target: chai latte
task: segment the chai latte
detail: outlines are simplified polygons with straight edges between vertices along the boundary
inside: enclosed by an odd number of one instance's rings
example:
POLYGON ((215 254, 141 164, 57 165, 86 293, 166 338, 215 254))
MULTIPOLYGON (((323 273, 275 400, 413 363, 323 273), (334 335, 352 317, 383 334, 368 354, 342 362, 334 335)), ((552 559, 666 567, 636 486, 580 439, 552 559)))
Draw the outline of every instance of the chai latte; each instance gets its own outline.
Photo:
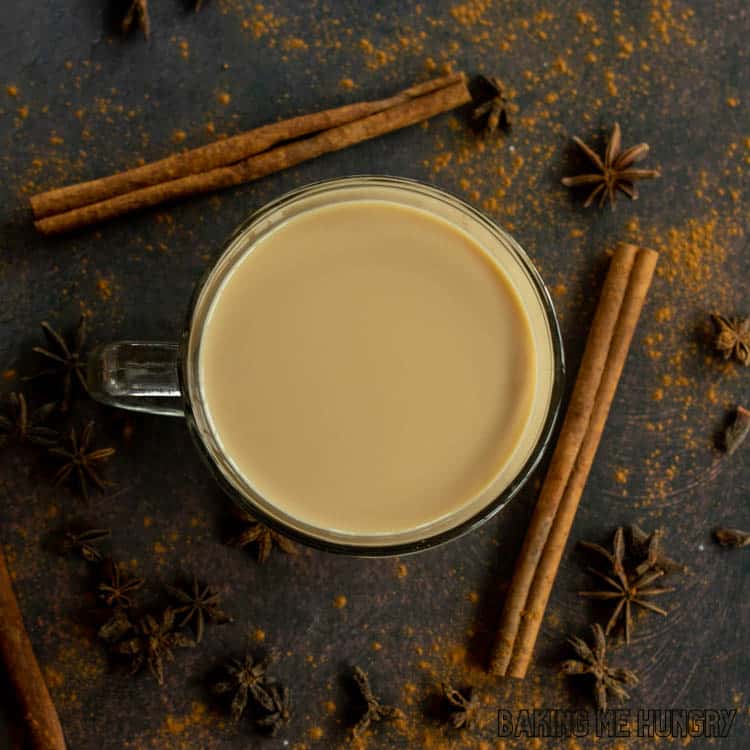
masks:
POLYGON ((496 263, 467 233, 426 211, 380 200, 355 200, 311 210, 289 219, 253 245, 229 273, 213 301, 204 327, 199 356, 199 377, 207 415, 221 447, 247 483, 276 508, 303 523, 348 534, 386 534, 418 528, 452 514, 475 498, 500 472, 512 456, 530 414, 537 370, 537 354, 527 315, 510 281, 496 263))

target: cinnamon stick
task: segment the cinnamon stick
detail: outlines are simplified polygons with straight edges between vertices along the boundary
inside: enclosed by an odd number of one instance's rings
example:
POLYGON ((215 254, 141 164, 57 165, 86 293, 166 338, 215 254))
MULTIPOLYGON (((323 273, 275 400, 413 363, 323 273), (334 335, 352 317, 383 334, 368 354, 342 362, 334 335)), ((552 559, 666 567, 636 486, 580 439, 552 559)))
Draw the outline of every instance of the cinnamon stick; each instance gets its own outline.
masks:
POLYGON ((516 566, 502 615, 490 670, 499 675, 525 676, 538 631, 581 494, 591 466, 653 272, 657 256, 656 252, 621 243, 615 251, 591 328, 570 403, 550 466, 516 566))
POLYGON ((522 614, 533 578, 585 433, 588 427, 596 393, 604 368, 608 351, 627 286, 636 253, 632 247, 618 247, 612 259, 593 321, 565 418, 515 569, 505 601, 490 671, 499 675, 504 675, 510 662, 522 614))
MULTIPOLYGON (((574 468, 562 499, 535 575, 526 604, 513 655, 508 670, 510 676, 521 678, 525 677, 545 610, 583 491, 600 441, 640 314, 652 279, 658 256, 654 250, 639 248, 637 254, 610 347, 587 431, 579 451, 574 468)), ((634 246, 626 245, 627 252, 632 252, 634 246)))
POLYGON ((276 144, 335 127, 390 109, 419 97, 463 81, 463 74, 457 73, 444 76, 416 85, 385 99, 356 103, 301 116, 270 124, 197 148, 169 156, 161 160, 103 178, 59 188, 33 196, 30 200, 35 219, 39 219, 150 186, 239 162, 265 150, 276 144))
POLYGON ((0 547, 0 659, 3 663, 26 723, 28 740, 33 750, 65 750, 65 742, 58 716, 32 649, 12 586, 4 554, 0 547))
POLYGON ((467 86, 463 81, 376 114, 322 132, 314 136, 277 147, 235 164, 144 188, 35 221, 36 230, 45 235, 56 235, 108 220, 135 211, 170 201, 242 184, 331 152, 337 151, 365 140, 412 125, 467 103, 471 99, 467 86))

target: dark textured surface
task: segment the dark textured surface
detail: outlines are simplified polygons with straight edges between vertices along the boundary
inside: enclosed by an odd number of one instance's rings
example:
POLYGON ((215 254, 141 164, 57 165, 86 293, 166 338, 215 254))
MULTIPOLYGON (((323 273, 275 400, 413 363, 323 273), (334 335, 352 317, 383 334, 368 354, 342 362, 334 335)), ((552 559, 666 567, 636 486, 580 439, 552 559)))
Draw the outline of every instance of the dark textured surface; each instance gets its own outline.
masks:
MULTIPOLYGON (((661 249, 660 265, 572 536, 606 542, 616 525, 638 520, 644 527, 666 526, 673 554, 693 569, 663 601, 672 614, 666 621, 653 614, 639 621, 634 643, 617 656, 642 674, 629 708, 738 708, 733 737, 714 744, 739 749, 749 743, 748 552, 727 552, 710 541, 716 523, 750 527, 744 453, 721 463, 713 443, 729 406, 746 398, 745 371, 721 364, 710 352, 705 312, 747 313, 748 177, 750 170, 750 75, 745 47, 750 19, 744 2, 639 1, 400 3, 208 0, 197 17, 179 0, 152 0, 152 38, 120 38, 115 26, 125 4, 78 0, 4 3, 0 25, 0 367, 6 391, 38 365, 29 349, 40 341, 39 320, 71 331, 80 312, 90 315, 93 340, 176 337, 194 283, 236 223, 265 201, 307 181, 353 173, 389 173, 425 180, 465 197, 511 230, 539 266, 558 304, 571 368, 575 372, 604 267, 604 252, 622 238, 661 249), (481 140, 459 116, 447 116, 236 189, 49 242, 34 235, 26 206, 28 193, 102 174, 211 139, 206 127, 227 134, 283 116, 394 91, 444 67, 500 74, 518 107, 511 136, 481 140), (568 138, 575 133, 593 142, 618 119, 627 145, 647 139, 664 177, 642 187, 642 200, 610 212, 586 211, 558 182, 580 164, 568 138)), ((354 709, 343 675, 356 662, 370 669, 377 692, 407 705, 408 727, 368 739, 370 746, 494 748, 494 708, 585 707, 585 695, 555 673, 567 633, 582 633, 597 611, 574 595, 588 584, 581 555, 570 545, 552 598, 532 672, 524 683, 492 681, 478 668, 533 502, 532 487, 486 527, 455 543, 408 559, 367 561, 305 551, 297 557, 274 555, 263 568, 246 552, 222 546, 232 521, 179 420, 125 414, 82 403, 75 417, 96 416, 101 441, 119 448, 107 474, 117 486, 86 509, 65 489, 52 486, 50 465, 31 453, 0 453, 0 533, 29 630, 73 750, 128 748, 244 748, 261 743, 248 724, 230 731, 204 685, 218 664, 250 643, 285 653, 275 673, 294 688, 295 716, 288 729, 265 747, 338 746, 354 709), (150 580, 145 600, 159 601, 160 584, 193 569, 220 585, 235 624, 210 628, 202 648, 179 654, 161 691, 146 674, 133 679, 110 665, 93 637, 91 575, 83 562, 60 560, 48 549, 49 534, 77 514, 113 528, 111 549, 150 580), (441 676, 476 685, 485 703, 481 727, 462 735, 439 729, 424 707, 441 676)), ((652 747, 650 740, 580 740, 510 741, 506 747, 652 747)), ((707 739, 693 739, 691 747, 713 746, 707 739)), ((0 748, 17 746, 0 734, 0 748)))

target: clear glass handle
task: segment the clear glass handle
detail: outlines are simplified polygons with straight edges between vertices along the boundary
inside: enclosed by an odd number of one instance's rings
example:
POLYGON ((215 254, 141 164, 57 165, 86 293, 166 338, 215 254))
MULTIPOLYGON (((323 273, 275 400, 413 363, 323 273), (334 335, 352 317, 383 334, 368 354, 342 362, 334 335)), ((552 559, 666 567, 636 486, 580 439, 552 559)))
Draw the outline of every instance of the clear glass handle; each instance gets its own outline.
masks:
POLYGON ((87 369, 87 378, 90 395, 97 400, 106 404, 130 410, 173 416, 184 416, 182 401, 182 392, 179 380, 179 348, 177 344, 162 342, 121 341, 100 346, 90 352, 87 369))

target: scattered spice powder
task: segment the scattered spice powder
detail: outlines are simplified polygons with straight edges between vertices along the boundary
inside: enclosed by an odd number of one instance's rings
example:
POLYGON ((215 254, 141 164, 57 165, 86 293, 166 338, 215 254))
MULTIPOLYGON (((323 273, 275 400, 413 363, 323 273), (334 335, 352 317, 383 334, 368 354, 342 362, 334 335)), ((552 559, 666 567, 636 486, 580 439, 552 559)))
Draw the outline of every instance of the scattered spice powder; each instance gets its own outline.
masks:
POLYGON ((99 295, 102 300, 109 300, 112 296, 112 291, 111 280, 103 277, 99 277, 96 283, 97 291, 99 295))
POLYGON ((627 484, 630 470, 626 468, 621 468, 616 469, 614 476, 616 482, 620 484, 627 484))

